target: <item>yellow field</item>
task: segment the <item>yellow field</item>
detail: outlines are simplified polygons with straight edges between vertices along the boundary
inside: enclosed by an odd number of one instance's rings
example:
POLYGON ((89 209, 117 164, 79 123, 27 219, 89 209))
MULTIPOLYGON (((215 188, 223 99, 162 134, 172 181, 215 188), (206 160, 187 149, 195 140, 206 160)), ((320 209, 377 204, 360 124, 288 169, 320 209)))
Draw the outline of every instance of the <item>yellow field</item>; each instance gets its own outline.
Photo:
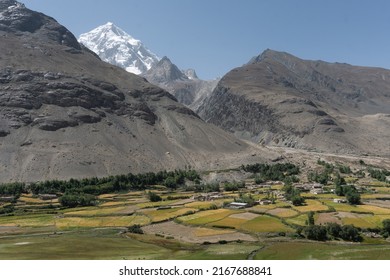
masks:
POLYGON ((108 201, 110 202, 105 202, 99 205, 101 207, 108 207, 115 206, 124 205, 128 205, 131 203, 124 201, 108 201))
POLYGON ((256 213, 256 210, 260 210, 257 212, 264 212, 264 210, 268 210, 277 208, 281 207, 290 206, 292 205, 286 202, 279 202, 279 201, 274 204, 264 205, 257 205, 251 208, 252 211, 253 209, 256 213))
POLYGON ((298 213, 298 212, 292 209, 288 208, 274 208, 276 209, 272 209, 266 212, 268 213, 268 214, 276 216, 282 218, 292 217, 297 215, 298 213))
POLYGON ((240 228, 243 230, 256 233, 257 232, 291 232, 295 231, 291 228, 283 224, 279 219, 272 217, 264 215, 251 220, 246 222, 247 223, 242 224, 240 228))
POLYGON ((383 197, 387 197, 390 195, 386 194, 381 194, 377 193, 379 194, 361 194, 361 198, 362 200, 367 199, 374 199, 383 197))
POLYGON ((213 205, 217 205, 218 207, 222 206, 223 202, 223 200, 218 200, 216 201, 198 201, 192 202, 185 204, 185 207, 201 209, 203 208, 204 209, 208 208, 213 205))
POLYGON ((58 198, 50 200, 42 200, 38 198, 34 197, 31 196, 33 195, 22 195, 18 200, 18 201, 27 203, 36 204, 45 204, 58 203, 58 198))
POLYGON ((98 198, 101 199, 109 199, 114 197, 118 195, 116 194, 101 194, 103 195, 99 195, 98 198))
POLYGON ((127 207, 128 206, 121 206, 117 207, 107 207, 101 208, 101 207, 93 209, 88 210, 76 211, 72 212, 68 212, 63 215, 67 216, 69 215, 82 216, 87 216, 104 215, 108 215, 113 214, 124 211, 127 207))
POLYGON ((140 208, 151 208, 155 207, 166 206, 171 204, 175 202, 177 202, 180 200, 166 200, 168 201, 151 202, 145 202, 137 204, 136 205, 140 208))
POLYGON ((357 208, 362 210, 363 211, 367 212, 371 212, 378 215, 390 215, 390 209, 388 208, 384 208, 376 206, 370 205, 357 205, 357 208))
POLYGON ((373 228, 377 226, 377 222, 374 220, 372 215, 359 215, 361 216, 356 215, 356 217, 349 217, 341 218, 343 224, 351 224, 357 227, 366 228, 373 228))
POLYGON ((248 221, 247 219, 243 219, 230 217, 227 217, 222 219, 208 224, 208 225, 225 226, 233 227, 237 229, 238 228, 243 224, 247 222, 248 221))
POLYGON ((157 210, 147 209, 146 209, 141 212, 146 215, 150 218, 152 222, 158 222, 166 220, 180 216, 190 211, 196 212, 199 209, 191 208, 172 208, 170 209, 157 210))
POLYGON ((327 206, 322 204, 321 201, 309 199, 308 199, 304 202, 308 205, 302 206, 293 206, 293 210, 294 209, 300 212, 318 211, 322 211, 330 209, 327 206))
POLYGON ((99 217, 67 217, 56 220, 56 226, 61 229, 67 228, 80 227, 127 227, 136 224, 144 225, 150 223, 150 219, 148 217, 140 215, 134 215, 130 216, 121 216, 99 217))
POLYGON ((212 236, 217 235, 229 234, 235 232, 235 230, 229 230, 217 229, 205 228, 201 227, 203 228, 196 228, 194 232, 195 236, 200 237, 212 236))
POLYGON ((0 217, 0 226, 11 226, 30 227, 41 227, 50 226, 55 224, 55 216, 53 215, 48 215, 44 214, 46 215, 37 215, 15 216, 10 216, 0 217))
POLYGON ((221 220, 228 216, 237 213, 241 213, 245 211, 243 211, 226 209, 216 209, 218 210, 214 210, 202 211, 195 214, 182 217, 179 218, 179 222, 180 221, 190 224, 199 225, 206 224, 220 220, 221 220))

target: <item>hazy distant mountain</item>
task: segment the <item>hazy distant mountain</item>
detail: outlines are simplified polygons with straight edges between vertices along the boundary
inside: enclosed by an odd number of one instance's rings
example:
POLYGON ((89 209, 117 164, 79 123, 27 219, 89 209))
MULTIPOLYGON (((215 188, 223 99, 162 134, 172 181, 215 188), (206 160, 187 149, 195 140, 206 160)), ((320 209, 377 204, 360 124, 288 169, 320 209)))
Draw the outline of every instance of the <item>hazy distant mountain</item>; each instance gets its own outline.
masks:
POLYGON ((164 57, 154 66, 143 75, 151 83, 163 88, 175 96, 180 103, 187 105, 190 109, 196 110, 207 96, 209 96, 217 84, 218 80, 205 81, 198 78, 194 69, 181 70, 166 57, 164 57))
POLYGON ((145 47, 141 41, 133 38, 133 37, 109 21, 107 24, 98 27, 89 32, 81 34, 78 41, 96 53, 102 60, 125 69, 127 71, 136 74, 142 74, 148 70, 159 61, 159 57, 145 47))
POLYGON ((241 165, 240 160, 256 160, 249 145, 213 125, 205 123, 195 113, 179 103, 172 95, 162 89, 152 85, 143 78, 102 61, 91 51, 82 47, 71 33, 52 18, 40 13, 32 11, 15 1, 0 0, 0 48, 1 52, 0 67, 0 181, 34 181, 56 178, 65 179, 135 172, 155 171, 165 169, 183 168, 190 165, 197 168, 211 168, 241 165))
POLYGON ((286 53, 267 50, 244 66, 234 69, 224 76, 212 94, 197 111, 203 119, 234 133, 240 137, 264 144, 318 150, 328 152, 365 154, 366 153, 390 156, 390 83, 390 71, 385 69, 353 66, 345 64, 303 60, 286 53))

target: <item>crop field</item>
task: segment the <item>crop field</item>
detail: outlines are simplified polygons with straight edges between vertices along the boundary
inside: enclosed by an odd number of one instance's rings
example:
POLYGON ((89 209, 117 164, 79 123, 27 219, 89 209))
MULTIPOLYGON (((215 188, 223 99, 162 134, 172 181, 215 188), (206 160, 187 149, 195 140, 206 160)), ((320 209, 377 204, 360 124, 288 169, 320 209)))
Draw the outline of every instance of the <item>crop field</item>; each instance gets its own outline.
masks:
POLYGON ((110 215, 114 215, 119 213, 123 213, 125 210, 129 208, 130 207, 124 206, 118 206, 116 207, 99 207, 92 209, 82 210, 80 211, 68 212, 63 215, 68 216, 95 216, 110 215))
POLYGON ((220 227, 231 227, 236 229, 240 228, 243 224, 247 222, 247 220, 246 219, 236 218, 229 216, 222 219, 208 224, 209 226, 220 227))
POLYGON ((157 210, 153 209, 146 209, 139 212, 149 217, 152 222, 159 222, 174 218, 185 214, 190 212, 194 212, 198 211, 197 209, 193 208, 172 208, 168 209, 157 210))
POLYGON ((257 253, 254 259, 262 260, 266 259, 273 260, 311 260, 315 259, 322 260, 368 260, 390 260, 390 245, 370 245, 332 244, 316 243, 294 242, 281 242, 279 243, 273 243, 268 245, 257 253))
POLYGON ((324 203, 328 206, 333 207, 336 211, 347 212, 365 212, 367 211, 360 208, 358 208, 358 206, 346 204, 344 203, 336 203, 332 201, 324 201, 324 203))
POLYGON ((0 217, 0 226, 7 226, 28 227, 40 227, 51 226, 55 224, 55 217, 54 215, 46 214, 32 214, 30 215, 23 215, 15 217, 16 216, 6 216, 0 217))
POLYGON ((220 207, 223 205, 223 201, 225 200, 218 200, 214 201, 198 201, 187 203, 186 202, 185 207, 201 209, 207 209, 214 205, 218 206, 216 207, 220 207))
POLYGON ((282 218, 286 218, 296 216, 299 214, 297 211, 289 208, 274 208, 276 209, 272 209, 268 211, 267 210, 267 214, 269 214, 273 216, 276 216, 282 218))
POLYGON ((291 207, 291 204, 289 204, 285 202, 278 202, 274 204, 264 205, 257 205, 251 208, 251 210, 253 210, 255 212, 263 213, 269 210, 282 207, 291 207))
POLYGON ((130 216, 119 216, 97 217, 67 217, 55 220, 55 225, 60 229, 64 230, 70 228, 98 227, 125 227, 130 226, 136 224, 144 225, 150 223, 150 219, 148 217, 140 215, 134 215, 130 216))
POLYGON ((234 230, 222 229, 208 228, 202 227, 200 227, 195 229, 194 234, 198 237, 216 236, 220 236, 225 234, 229 234, 235 232, 234 230))
POLYGON ((202 225, 218 221, 224 219, 224 218, 236 213, 240 213, 244 211, 242 211, 226 209, 216 209, 218 210, 214 210, 204 211, 191 215, 179 218, 178 220, 185 223, 193 225, 202 225))
POLYGON ((311 222, 317 225, 325 225, 330 222, 337 223, 341 226, 352 225, 359 228, 361 234, 369 229, 381 230, 384 221, 390 219, 390 204, 385 198, 390 195, 390 188, 380 183, 374 183, 377 194, 370 190, 361 195, 362 203, 358 205, 334 202, 335 194, 321 194, 303 193, 304 205, 296 206, 280 197, 283 188, 282 184, 271 188, 277 192, 265 194, 262 190, 244 189, 233 192, 219 192, 223 197, 212 201, 209 193, 168 189, 162 186, 151 186, 151 191, 159 196, 161 200, 153 203, 148 191, 132 191, 98 195, 92 206, 62 207, 58 199, 42 200, 37 196, 23 193, 15 202, 0 202, 0 253, 0 259, 39 259, 43 256, 48 259, 253 259, 390 259, 390 243, 384 238, 366 234, 361 243, 346 242, 339 238, 330 238, 325 242, 308 241, 306 232, 309 221, 310 211, 314 214, 311 222), (233 201, 238 202, 248 198, 252 201, 246 208, 236 209, 228 204, 233 201), (274 203, 259 205, 261 199, 275 199, 274 203), (136 234, 135 228, 141 229, 144 234, 136 234), (43 253, 45 246, 49 248, 43 253))
POLYGON ((127 201, 108 201, 106 202, 105 202, 99 205, 101 207, 110 207, 115 206, 126 205, 133 204, 127 201))
POLYGON ((295 231, 291 228, 282 223, 279 219, 265 215, 263 215, 258 217, 246 222, 246 223, 242 224, 240 228, 245 231, 256 233, 277 232, 291 232, 295 231))
POLYGON ((363 211, 367 212, 371 212, 376 215, 390 215, 390 210, 389 208, 385 208, 376 206, 368 205, 357 205, 357 208, 363 211))
POLYGON ((295 217, 289 218, 286 219, 286 222, 290 224, 302 226, 305 226, 306 223, 308 218, 307 214, 302 214, 300 215, 295 217))
POLYGON ((308 199, 305 201, 306 205, 302 206, 295 206, 292 208, 296 210, 299 212, 319 211, 324 211, 329 209, 330 208, 326 205, 322 204, 319 200, 308 199))

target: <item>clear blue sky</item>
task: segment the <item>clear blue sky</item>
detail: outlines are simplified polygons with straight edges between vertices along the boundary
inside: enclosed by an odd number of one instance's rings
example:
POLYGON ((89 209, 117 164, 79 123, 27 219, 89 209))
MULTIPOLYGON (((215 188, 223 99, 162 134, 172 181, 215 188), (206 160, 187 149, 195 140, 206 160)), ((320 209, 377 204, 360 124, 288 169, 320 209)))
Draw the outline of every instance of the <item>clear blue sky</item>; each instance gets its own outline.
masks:
POLYGON ((161 57, 167 55, 180 69, 194 68, 202 79, 209 79, 223 75, 233 68, 240 66, 256 55, 268 48, 280 51, 285 51, 302 58, 390 68, 390 1, 382 0, 355 1, 351 0, 242 0, 80 0, 21 0, 28 8, 51 15, 77 36, 109 21, 113 22, 135 38, 140 40, 151 50, 161 57))

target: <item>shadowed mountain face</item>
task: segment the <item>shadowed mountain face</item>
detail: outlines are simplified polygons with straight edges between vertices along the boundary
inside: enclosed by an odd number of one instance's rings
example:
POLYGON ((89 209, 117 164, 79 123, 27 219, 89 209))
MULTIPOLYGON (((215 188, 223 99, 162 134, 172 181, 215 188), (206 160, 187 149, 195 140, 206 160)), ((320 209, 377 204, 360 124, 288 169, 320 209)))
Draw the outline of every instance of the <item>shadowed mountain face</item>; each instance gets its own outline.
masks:
POLYGON ((238 136, 260 143, 328 152, 365 154, 366 153, 384 156, 390 156, 390 93, 390 71, 385 69, 353 66, 345 64, 303 60, 286 53, 268 50, 259 56, 252 59, 247 65, 233 70, 224 76, 212 94, 197 111, 202 118, 227 130, 233 132, 238 136))
POLYGON ((10 181, 15 180, 32 181, 56 178, 62 179, 73 177, 103 176, 122 173, 152 171, 185 167, 210 168, 241 165, 240 158, 244 161, 250 152, 248 145, 212 125, 205 123, 192 111, 177 102, 175 98, 165 91, 150 84, 144 79, 102 61, 92 52, 82 47, 68 30, 49 17, 29 10, 17 2, 0 0, 0 181, 10 181))
POLYGON ((147 80, 153 84, 163 88, 176 97, 179 102, 187 106, 193 110, 197 109, 203 101, 203 100, 209 96, 217 84, 219 80, 213 80, 207 81, 199 79, 193 69, 182 71, 166 57, 163 57, 160 61, 143 75, 147 80))

